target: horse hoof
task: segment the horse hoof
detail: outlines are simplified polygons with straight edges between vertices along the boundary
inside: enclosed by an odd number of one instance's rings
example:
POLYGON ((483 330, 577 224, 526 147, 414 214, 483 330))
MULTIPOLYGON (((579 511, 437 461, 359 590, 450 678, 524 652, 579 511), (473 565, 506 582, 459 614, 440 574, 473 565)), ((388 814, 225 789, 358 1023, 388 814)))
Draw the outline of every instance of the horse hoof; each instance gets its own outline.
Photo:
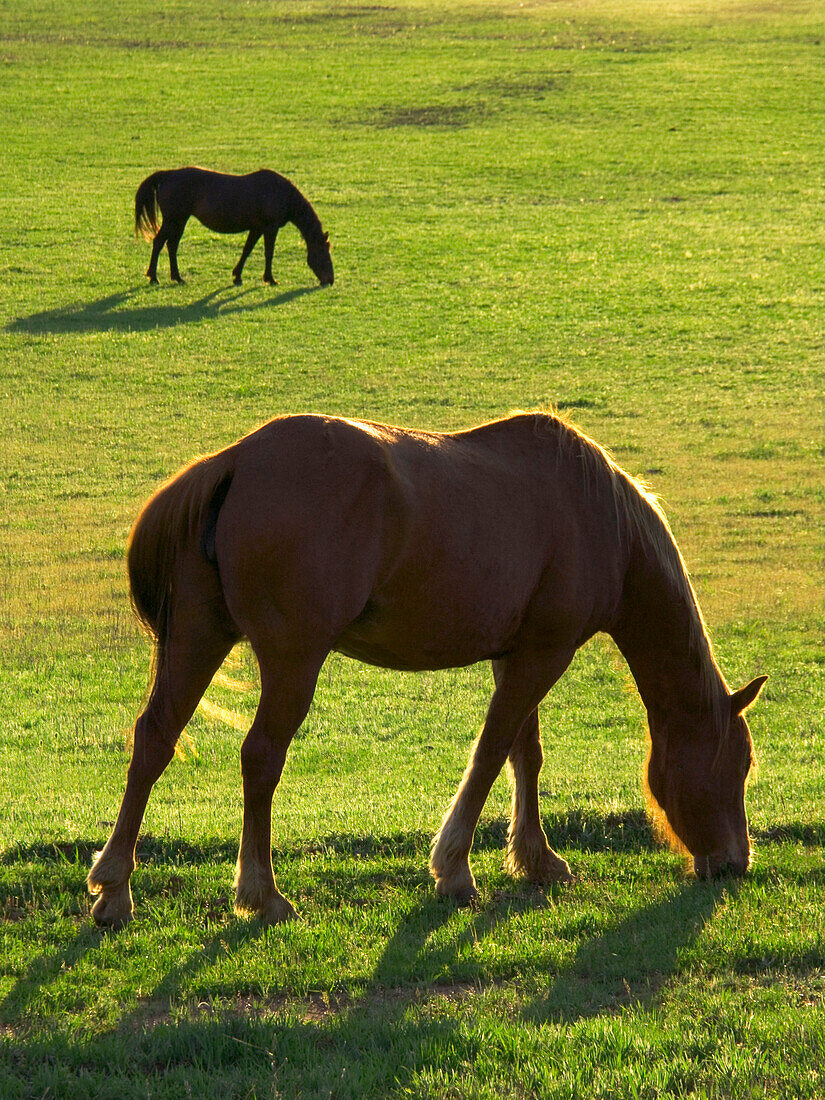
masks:
POLYGON ((264 277, 263 281, 266 285, 273 286, 278 286, 277 280, 273 278, 268 278, 264 277))
POLYGON ((147 277, 150 284, 158 284, 158 280, 157 276, 152 276, 147 273, 147 277))
POLYGON ((234 276, 233 279, 233 284, 236 286, 241 286, 242 284, 242 280, 240 276, 234 276))
POLYGON ((257 916, 263 925, 273 925, 297 919, 298 914, 290 902, 282 896, 278 896, 257 912, 257 916))
POLYGON ((112 900, 101 896, 92 907, 92 917, 98 927, 114 930, 120 930, 133 920, 133 913, 131 907, 125 908, 112 900))
POLYGON ((467 884, 456 887, 448 887, 440 881, 436 883, 436 892, 441 896, 452 901, 459 907, 466 907, 472 904, 478 896, 478 891, 474 883, 467 884))

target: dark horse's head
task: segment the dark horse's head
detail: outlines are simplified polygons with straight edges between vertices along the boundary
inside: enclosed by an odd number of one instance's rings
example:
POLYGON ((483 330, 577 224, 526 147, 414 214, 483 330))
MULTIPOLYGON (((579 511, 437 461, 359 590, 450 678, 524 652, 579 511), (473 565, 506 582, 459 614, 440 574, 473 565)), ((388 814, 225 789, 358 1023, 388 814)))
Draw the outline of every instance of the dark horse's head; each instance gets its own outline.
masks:
POLYGON ((307 263, 318 279, 322 286, 332 285, 334 281, 334 274, 330 251, 331 247, 328 233, 324 232, 320 237, 307 244, 307 263))
POLYGON ((727 873, 742 875, 749 868, 751 853, 744 799, 746 780, 753 762, 753 749, 750 732, 742 712, 757 698, 766 678, 761 677, 722 700, 724 708, 720 723, 707 715, 695 714, 676 716, 650 715, 651 749, 647 775, 649 791, 665 815, 666 824, 659 819, 660 824, 675 846, 690 853, 696 875, 705 878, 727 873))

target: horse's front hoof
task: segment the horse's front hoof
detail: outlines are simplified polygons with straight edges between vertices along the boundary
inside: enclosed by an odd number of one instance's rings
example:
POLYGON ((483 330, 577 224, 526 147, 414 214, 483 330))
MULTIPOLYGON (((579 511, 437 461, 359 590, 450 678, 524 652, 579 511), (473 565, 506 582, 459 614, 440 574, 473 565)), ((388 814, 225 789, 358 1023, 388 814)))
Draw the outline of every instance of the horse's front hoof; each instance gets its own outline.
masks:
POLYGON ((233 284, 236 286, 241 286, 242 284, 242 278, 238 275, 234 276, 233 277, 233 284))
POLYGON ((98 927, 114 930, 120 930, 133 920, 133 910, 131 904, 126 905, 117 898, 107 898, 101 895, 92 907, 92 916, 98 927))
POLYGON ((570 883, 576 881, 566 861, 558 857, 548 855, 537 867, 526 872, 526 876, 529 881, 539 884, 570 883))
POLYGON ((266 275, 263 279, 264 284, 271 286, 278 286, 277 280, 271 277, 267 278, 266 275))
POLYGON ((153 275, 147 272, 146 274, 149 284, 153 284, 158 285, 158 279, 156 275, 153 275))
POLYGON ((478 898, 478 891, 474 882, 466 883, 459 885, 450 886, 443 880, 436 881, 436 890, 437 894, 450 900, 460 907, 466 907, 472 904, 478 898))
POLYGON ((259 910, 256 914, 261 923, 268 926, 287 922, 298 918, 297 912, 290 902, 283 896, 279 895, 259 910))

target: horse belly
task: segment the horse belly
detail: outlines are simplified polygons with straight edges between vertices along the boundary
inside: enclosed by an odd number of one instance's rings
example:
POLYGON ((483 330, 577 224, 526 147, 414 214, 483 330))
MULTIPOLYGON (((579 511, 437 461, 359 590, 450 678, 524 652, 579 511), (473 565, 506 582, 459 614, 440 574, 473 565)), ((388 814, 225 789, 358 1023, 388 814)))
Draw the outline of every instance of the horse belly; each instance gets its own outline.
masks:
POLYGON ((193 215, 207 228, 215 232, 232 234, 244 232, 253 228, 253 219, 248 212, 241 211, 230 202, 211 202, 201 201, 194 206, 193 215))
POLYGON ((423 586, 409 593, 380 596, 369 601, 359 618, 347 627, 334 646, 345 655, 382 667, 417 671, 466 666, 497 655, 507 649, 523 620, 524 608, 517 602, 493 598, 479 599, 472 595, 423 586))

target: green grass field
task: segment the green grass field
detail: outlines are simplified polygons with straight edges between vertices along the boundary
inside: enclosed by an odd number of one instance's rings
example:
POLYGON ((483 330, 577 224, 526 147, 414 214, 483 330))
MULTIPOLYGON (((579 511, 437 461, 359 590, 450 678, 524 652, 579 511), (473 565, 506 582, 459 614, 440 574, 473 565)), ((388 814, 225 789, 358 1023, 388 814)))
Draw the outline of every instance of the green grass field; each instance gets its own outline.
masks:
MULTIPOLYGON (((159 5, 34 0, 0 7, 2 233, 0 315, 0 1085, 1 1100, 353 1097, 820 1097, 825 1091, 825 766, 823 761, 825 454, 825 20, 817 0, 762 4, 740 0, 627 0, 346 3, 329 0, 172 1, 159 5), (542 707, 546 762, 540 782, 545 830, 578 876, 572 887, 542 890, 506 877, 501 866, 510 794, 500 778, 483 813, 472 858, 482 897, 469 911, 437 900, 427 872, 428 844, 457 785, 492 689, 488 668, 405 676, 331 657, 274 799, 274 857, 279 883, 303 919, 269 930, 232 915, 231 885, 241 811, 238 731, 200 713, 149 803, 134 884, 138 919, 118 935, 95 929, 83 879, 120 805, 131 727, 145 691, 151 653, 130 617, 122 557, 130 525, 149 492, 195 454, 220 448, 276 413, 318 411, 451 430, 527 407, 559 407, 662 495, 730 684, 771 675, 750 720, 760 763, 747 794, 756 862, 744 882, 697 883, 654 837, 644 809, 645 715, 619 654, 602 638, 589 644, 542 707), (133 238, 133 192, 150 171, 192 163, 238 173, 266 165, 290 176, 312 201, 334 243, 335 287, 318 290, 293 226, 281 232, 275 253, 276 288, 263 287, 260 245, 236 288, 229 277, 243 242, 189 223, 178 254, 186 286, 171 285, 163 253, 156 288, 144 283, 150 246, 133 238)), ((209 699, 252 718, 256 696, 213 685, 209 699)), ((230 675, 255 682, 250 655, 241 647, 230 675)))

